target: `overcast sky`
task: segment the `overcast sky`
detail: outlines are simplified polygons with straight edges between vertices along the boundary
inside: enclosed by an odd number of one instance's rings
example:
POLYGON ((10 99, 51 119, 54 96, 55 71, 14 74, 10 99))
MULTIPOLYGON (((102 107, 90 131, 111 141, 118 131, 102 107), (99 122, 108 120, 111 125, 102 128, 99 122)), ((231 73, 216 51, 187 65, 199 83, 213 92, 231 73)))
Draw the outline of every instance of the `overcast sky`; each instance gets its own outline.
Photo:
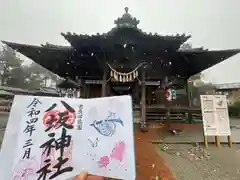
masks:
MULTIPOLYGON (((107 32, 114 26, 113 21, 124 13, 124 7, 128 6, 131 14, 140 20, 139 28, 147 32, 158 33, 163 35, 168 34, 185 33, 193 36, 190 40, 194 47, 201 46, 210 49, 233 49, 240 48, 240 0, 97 0, 4 0, 0 0, 0 40, 10 41, 28 44, 45 44, 47 40, 50 43, 62 45, 68 45, 68 42, 59 34, 62 32, 74 32, 78 34, 90 34, 107 32)), ((240 82, 240 55, 237 55, 206 71, 205 74, 206 79, 215 83, 236 82, 240 82)))

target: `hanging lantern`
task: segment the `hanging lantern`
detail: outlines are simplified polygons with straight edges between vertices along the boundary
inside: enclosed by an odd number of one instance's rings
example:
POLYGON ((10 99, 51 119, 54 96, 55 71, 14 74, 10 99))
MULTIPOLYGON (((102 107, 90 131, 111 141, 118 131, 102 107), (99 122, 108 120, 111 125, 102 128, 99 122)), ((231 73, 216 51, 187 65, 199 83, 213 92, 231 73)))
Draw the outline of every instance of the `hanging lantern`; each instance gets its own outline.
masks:
POLYGON ((172 99, 174 100, 178 99, 177 98, 176 90, 174 89, 172 89, 172 99))
POLYGON ((172 101, 172 90, 171 89, 167 89, 166 92, 166 98, 168 101, 172 101))

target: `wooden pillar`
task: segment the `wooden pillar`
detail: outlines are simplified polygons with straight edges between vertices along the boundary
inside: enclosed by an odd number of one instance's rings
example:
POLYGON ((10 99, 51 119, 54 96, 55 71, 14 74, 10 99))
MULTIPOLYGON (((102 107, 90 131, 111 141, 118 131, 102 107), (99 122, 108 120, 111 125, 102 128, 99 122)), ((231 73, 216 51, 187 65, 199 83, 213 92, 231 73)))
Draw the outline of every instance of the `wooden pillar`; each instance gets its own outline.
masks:
POLYGON ((193 120, 192 115, 193 112, 191 110, 192 105, 191 101, 191 97, 189 96, 191 96, 191 92, 189 92, 189 87, 188 78, 185 83, 186 94, 187 96, 187 101, 188 109, 191 109, 187 111, 188 115, 188 123, 191 124, 192 124, 193 120))
POLYGON ((102 97, 106 97, 106 93, 107 79, 107 72, 108 71, 104 70, 103 77, 102 88, 101 95, 102 97))
POLYGON ((165 101, 166 113, 166 122, 165 123, 167 128, 169 129, 171 125, 170 114, 171 113, 170 108, 170 103, 165 97, 165 101))
POLYGON ((83 98, 87 98, 87 93, 86 95, 87 91, 87 86, 85 82, 81 85, 83 86, 80 88, 80 97, 83 98))
POLYGON ((90 98, 90 93, 91 87, 90 89, 90 84, 86 84, 86 87, 85 98, 90 98))
POLYGON ((189 90, 190 88, 189 87, 188 78, 185 83, 186 85, 185 86, 187 97, 187 103, 190 108, 192 106, 191 99, 191 94, 189 90))
POLYGON ((140 95, 139 90, 140 86, 139 88, 139 82, 137 81, 138 82, 134 82, 134 94, 133 94, 135 101, 136 105, 139 105, 140 103, 140 95))
POLYGON ((141 74, 141 128, 142 130, 146 130, 146 92, 145 77, 145 71, 143 70, 141 74))

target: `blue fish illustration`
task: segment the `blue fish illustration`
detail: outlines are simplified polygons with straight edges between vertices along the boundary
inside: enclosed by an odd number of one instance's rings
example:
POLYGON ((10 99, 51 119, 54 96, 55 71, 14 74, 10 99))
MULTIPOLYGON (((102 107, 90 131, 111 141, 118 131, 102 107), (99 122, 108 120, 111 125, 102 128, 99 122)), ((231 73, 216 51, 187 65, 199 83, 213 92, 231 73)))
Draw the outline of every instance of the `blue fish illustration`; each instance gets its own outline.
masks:
POLYGON ((123 126, 124 126, 123 121, 119 118, 115 118, 115 114, 113 113, 112 113, 104 120, 94 120, 94 122, 89 126, 93 126, 101 135, 105 136, 109 136, 111 137, 116 131, 116 123, 118 123, 122 125, 123 126))

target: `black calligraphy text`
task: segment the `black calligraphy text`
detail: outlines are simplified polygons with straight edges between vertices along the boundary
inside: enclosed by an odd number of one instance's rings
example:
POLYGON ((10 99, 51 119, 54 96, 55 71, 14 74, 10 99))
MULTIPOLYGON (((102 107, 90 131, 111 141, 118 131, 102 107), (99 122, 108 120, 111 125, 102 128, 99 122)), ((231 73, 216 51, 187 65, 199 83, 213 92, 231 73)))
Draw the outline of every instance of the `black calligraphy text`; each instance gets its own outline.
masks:
POLYGON ((54 103, 50 108, 48 108, 45 112, 44 118, 45 132, 48 132, 49 139, 47 141, 40 145, 40 147, 42 150, 42 158, 44 157, 41 167, 37 172, 38 176, 38 180, 53 179, 60 175, 64 173, 73 171, 73 168, 69 162, 71 160, 70 157, 65 155, 65 151, 69 149, 72 145, 72 136, 67 134, 67 131, 73 129, 73 124, 76 118, 75 110, 65 102, 61 101, 62 105, 67 109, 65 111, 61 111, 55 110, 58 104, 54 103), (59 130, 57 129, 61 130, 61 135, 57 139, 56 134, 53 130, 59 130), (57 150, 59 155, 56 159, 54 155, 57 150))
POLYGON ((35 124, 38 120, 38 115, 40 114, 40 110, 36 108, 38 104, 43 104, 36 98, 35 97, 27 107, 27 115, 28 119, 26 121, 26 126, 23 131, 28 137, 27 141, 26 139, 24 145, 23 144, 24 153, 21 159, 29 159, 31 154, 31 146, 33 145, 33 141, 31 137, 32 137, 33 133, 36 129, 35 124))

